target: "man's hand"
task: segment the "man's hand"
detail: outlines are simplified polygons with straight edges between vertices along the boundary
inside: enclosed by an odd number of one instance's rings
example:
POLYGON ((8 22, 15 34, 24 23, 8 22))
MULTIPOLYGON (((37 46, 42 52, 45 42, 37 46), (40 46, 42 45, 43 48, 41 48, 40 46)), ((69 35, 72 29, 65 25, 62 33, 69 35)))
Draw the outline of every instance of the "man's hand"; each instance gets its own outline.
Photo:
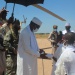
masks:
POLYGON ((53 57, 53 59, 56 63, 57 62, 57 58, 53 57))
POLYGON ((40 54, 44 54, 46 52, 42 49, 40 49, 39 52, 40 54))
POLYGON ((46 55, 45 51, 42 49, 41 48, 39 52, 40 54, 40 58, 44 59, 48 59, 48 57, 46 55))

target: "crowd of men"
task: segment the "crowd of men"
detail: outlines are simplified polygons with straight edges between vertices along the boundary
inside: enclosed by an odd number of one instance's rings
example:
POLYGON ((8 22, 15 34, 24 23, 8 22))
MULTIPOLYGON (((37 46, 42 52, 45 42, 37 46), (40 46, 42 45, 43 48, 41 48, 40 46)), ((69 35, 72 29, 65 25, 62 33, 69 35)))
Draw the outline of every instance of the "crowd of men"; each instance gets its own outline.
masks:
POLYGON ((51 43, 52 47, 52 51, 54 51, 50 54, 46 53, 45 52, 43 49, 39 49, 36 39, 35 35, 34 33, 38 31, 42 24, 42 21, 40 20, 36 17, 33 18, 28 26, 24 28, 21 32, 22 33, 19 33, 20 29, 20 21, 17 19, 13 17, 15 16, 11 15, 12 16, 8 19, 6 19, 7 13, 10 12, 5 9, 5 8, 2 8, 1 12, 0 10, 0 75, 38 75, 37 62, 37 58, 46 59, 52 59, 53 61, 53 66, 51 75, 75 75, 75 70, 74 72, 75 64, 74 66, 75 62, 75 32, 69 29, 71 28, 70 23, 66 23, 65 26, 65 30, 63 31, 59 31, 58 33, 58 26, 56 25, 53 26, 53 30, 50 34, 48 38, 48 39, 51 43))
POLYGON ((75 32, 69 28, 71 28, 71 27, 70 23, 66 23, 65 26, 65 30, 61 31, 58 32, 57 28, 59 27, 56 25, 53 26, 53 30, 50 34, 48 38, 48 39, 51 43, 53 52, 53 66, 52 70, 51 75, 75 75, 74 69, 75 65, 74 66, 75 60, 75 32))

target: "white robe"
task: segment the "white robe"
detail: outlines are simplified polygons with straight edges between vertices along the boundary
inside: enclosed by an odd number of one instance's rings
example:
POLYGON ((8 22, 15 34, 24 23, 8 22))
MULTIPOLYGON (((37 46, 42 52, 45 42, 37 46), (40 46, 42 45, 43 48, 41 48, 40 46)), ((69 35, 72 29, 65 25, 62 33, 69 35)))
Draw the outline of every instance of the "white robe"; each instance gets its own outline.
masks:
POLYGON ((55 73, 55 75, 66 75, 64 74, 71 75, 75 75, 75 53, 72 51, 75 51, 75 48, 74 47, 69 45, 69 46, 66 47, 66 49, 61 55, 59 59, 56 64, 56 68, 57 66, 55 73))
POLYGON ((34 33, 32 33, 29 26, 27 27, 20 33, 19 40, 18 48, 17 61, 17 75, 38 75, 37 70, 37 57, 41 56, 40 55, 38 51, 39 50, 37 44, 36 39, 34 35, 34 33))
MULTIPOLYGON (((55 52, 54 55, 55 58, 57 58, 57 61, 60 56, 62 52, 62 48, 63 44, 61 44, 63 43, 59 44, 59 46, 55 52)), ((55 71, 56 68, 55 63, 57 62, 53 61, 53 66, 52 70, 51 75, 55 75, 54 71, 55 71)))
MULTIPOLYGON (((63 30, 62 33, 64 35, 68 32, 65 30, 63 30)), ((74 32, 75 33, 73 30, 70 30, 70 32, 74 32)))

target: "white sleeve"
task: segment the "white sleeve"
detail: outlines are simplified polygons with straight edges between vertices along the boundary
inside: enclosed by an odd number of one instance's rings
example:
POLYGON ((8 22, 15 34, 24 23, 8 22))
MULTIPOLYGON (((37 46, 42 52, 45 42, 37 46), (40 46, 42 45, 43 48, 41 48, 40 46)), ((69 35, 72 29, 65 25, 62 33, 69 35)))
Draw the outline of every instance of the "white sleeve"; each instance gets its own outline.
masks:
POLYGON ((22 36, 22 41, 24 49, 24 51, 34 56, 39 57, 40 57, 40 53, 38 51, 34 51, 31 47, 30 42, 30 37, 27 33, 27 36, 25 32, 24 34, 22 34, 21 38, 22 36))
POLYGON ((68 61, 68 55, 67 51, 64 51, 61 55, 56 64, 56 66, 55 75, 64 75, 68 73, 68 71, 67 67, 69 67, 64 63, 68 61))
POLYGON ((63 62, 61 62, 57 67, 56 65, 55 75, 63 75, 67 74, 66 71, 66 70, 65 66, 63 62))
POLYGON ((51 59, 53 56, 53 54, 47 53, 46 56, 47 57, 51 59))
POLYGON ((58 59, 62 53, 62 46, 64 45, 60 44, 59 45, 59 46, 56 50, 54 54, 54 57, 57 58, 57 61, 58 59))

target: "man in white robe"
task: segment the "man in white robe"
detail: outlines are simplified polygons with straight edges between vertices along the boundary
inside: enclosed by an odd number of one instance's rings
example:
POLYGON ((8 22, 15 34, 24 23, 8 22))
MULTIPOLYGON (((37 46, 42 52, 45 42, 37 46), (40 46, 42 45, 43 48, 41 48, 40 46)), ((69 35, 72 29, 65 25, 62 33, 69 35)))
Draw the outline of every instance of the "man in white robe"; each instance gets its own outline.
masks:
POLYGON ((62 31, 63 35, 65 35, 65 33, 70 32, 75 32, 72 30, 70 30, 71 26, 70 23, 66 23, 65 26, 65 30, 62 31))
POLYGON ((62 50, 63 44, 61 43, 60 42, 59 46, 55 52, 53 56, 53 58, 57 59, 53 61, 53 63, 51 75, 55 75, 54 70, 55 72, 56 66, 55 65, 62 52, 62 50))
POLYGON ((55 65, 56 63, 63 51, 62 51, 64 47, 62 40, 62 32, 60 30, 58 33, 58 41, 57 45, 58 45, 57 49, 56 49, 54 54, 53 57, 53 62, 51 75, 55 75, 54 70, 55 72, 56 66, 55 65))
POLYGON ((38 75, 37 70, 37 58, 40 57, 39 48, 38 47, 34 33, 35 32, 39 29, 42 23, 38 18, 34 17, 28 26, 25 28, 24 29, 20 34, 19 39, 18 49, 17 56, 17 75, 38 75))
POLYGON ((75 40, 75 35, 74 37, 75 33, 71 32, 67 33, 64 35, 64 40, 65 42, 64 43, 66 47, 65 50, 61 55, 56 64, 56 66, 55 75, 75 75, 75 46, 74 48, 73 44, 75 40))

